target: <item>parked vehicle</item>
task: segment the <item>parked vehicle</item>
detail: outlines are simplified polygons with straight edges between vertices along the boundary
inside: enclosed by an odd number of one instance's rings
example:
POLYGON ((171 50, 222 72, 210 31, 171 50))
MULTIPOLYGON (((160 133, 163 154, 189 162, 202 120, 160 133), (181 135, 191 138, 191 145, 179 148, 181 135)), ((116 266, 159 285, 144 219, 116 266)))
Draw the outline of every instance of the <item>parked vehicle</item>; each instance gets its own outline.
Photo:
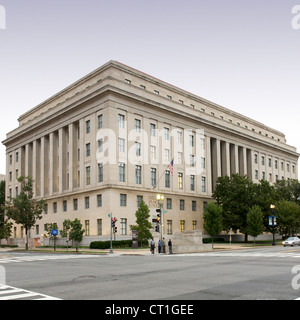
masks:
POLYGON ((284 241, 282 243, 284 247, 287 246, 292 246, 296 245, 300 246, 300 239, 297 237, 290 237, 288 238, 284 241))

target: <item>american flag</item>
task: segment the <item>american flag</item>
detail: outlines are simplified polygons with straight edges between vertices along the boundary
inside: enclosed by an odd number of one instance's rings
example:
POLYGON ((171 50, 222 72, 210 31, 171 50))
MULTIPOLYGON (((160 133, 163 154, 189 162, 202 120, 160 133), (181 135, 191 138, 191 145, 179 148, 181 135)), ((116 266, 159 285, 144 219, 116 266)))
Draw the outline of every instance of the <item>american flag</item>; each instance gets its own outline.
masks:
POLYGON ((170 171, 172 176, 173 176, 173 170, 174 158, 170 163, 168 168, 169 168, 170 171))

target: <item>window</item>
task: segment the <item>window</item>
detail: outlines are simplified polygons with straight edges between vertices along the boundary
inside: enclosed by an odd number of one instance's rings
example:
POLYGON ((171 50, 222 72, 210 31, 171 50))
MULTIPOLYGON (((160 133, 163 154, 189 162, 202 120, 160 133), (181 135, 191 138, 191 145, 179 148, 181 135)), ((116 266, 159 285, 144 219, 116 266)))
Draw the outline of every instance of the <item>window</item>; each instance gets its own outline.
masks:
POLYGON ((137 198, 137 207, 139 207, 143 199, 143 196, 138 195, 137 198))
POLYGON ((171 171, 167 170, 165 172, 165 187, 168 188, 170 187, 170 172, 171 171))
POLYGON ((178 144, 182 144, 182 132, 181 131, 177 131, 177 142, 178 144))
POLYGON ((102 194, 98 194, 100 195, 97 195, 97 207, 102 207, 102 194))
POLYGON ((85 197, 85 209, 89 209, 90 204, 89 201, 90 201, 89 197, 85 197))
POLYGON ((73 210, 76 211, 78 210, 78 199, 73 199, 73 210))
POLYGON ((56 213, 57 213, 57 202, 54 202, 53 205, 53 212, 56 213))
POLYGON ((102 138, 98 140, 98 152, 103 152, 103 138, 102 138))
POLYGON ((44 207, 44 213, 47 214, 48 214, 48 204, 45 204, 44 207))
POLYGON ((254 156, 254 163, 257 164, 258 162, 258 156, 256 153, 254 156))
POLYGON ((196 201, 192 201, 192 211, 196 211, 196 201))
POLYGON ((164 149, 164 161, 165 163, 169 163, 170 162, 169 158, 170 159, 169 153, 170 155, 170 150, 168 149, 164 149))
POLYGON ((98 129, 101 129, 103 126, 103 117, 104 116, 100 115, 98 117, 98 129))
POLYGON ((278 160, 275 160, 275 169, 278 169, 278 160))
POLYGON ((119 127, 120 129, 124 129, 125 127, 125 116, 120 114, 118 116, 118 121, 119 127))
POLYGON ((63 211, 66 212, 67 210, 67 202, 65 199, 63 202, 63 211))
POLYGON ((154 136, 156 136, 156 125, 154 124, 150 124, 150 136, 156 137, 154 136))
POLYGON ((193 229, 194 230, 198 229, 197 228, 197 220, 194 220, 192 221, 193 229))
POLYGON ((151 168, 151 186, 156 186, 156 168, 151 168))
POLYGON ((196 176, 192 175, 190 177, 190 190, 193 191, 195 190, 195 177, 196 176))
POLYGON ((180 220, 180 232, 181 232, 185 230, 185 220, 180 220))
POLYGON ((125 194, 120 194, 120 206, 125 207, 127 204, 127 195, 125 194))
POLYGON ((121 228, 120 232, 121 230, 121 235, 127 235, 127 219, 125 218, 121 218, 120 225, 120 230, 121 228))
POLYGON ((271 168, 272 166, 272 159, 270 157, 268 160, 269 167, 271 168))
POLYGON ((125 83, 130 84, 131 84, 131 80, 127 79, 125 79, 125 83))
POLYGON ((156 159, 156 147, 151 145, 150 148, 150 153, 151 159, 156 159))
POLYGON ((165 140, 167 140, 168 142, 169 138, 169 128, 164 128, 164 136, 165 140))
POLYGON ((99 163, 98 166, 98 182, 103 182, 103 163, 99 163))
POLYGON ((265 165, 265 158, 266 157, 262 156, 262 165, 265 165))
POLYGON ((257 179, 259 179, 258 174, 258 170, 255 170, 255 179, 259 180, 257 179))
POLYGON ((88 236, 90 235, 90 221, 89 220, 85 220, 85 235, 88 236))
POLYGON ((36 225, 36 235, 39 235, 39 225, 36 225))
POLYGON ((171 198, 167 198, 167 209, 171 210, 172 208, 172 199, 171 198))
POLYGON ((141 120, 135 119, 135 130, 137 133, 141 132, 141 120))
POLYGON ((141 143, 137 142, 135 142, 135 144, 136 156, 141 156, 141 143))
POLYGON ((159 91, 155 90, 154 89, 154 94, 159 95, 159 91))
POLYGON ((167 220, 167 234, 171 235, 172 233, 172 220, 167 220))
POLYGON ((183 164, 183 153, 182 152, 178 152, 178 164, 181 165, 183 164))
POLYGON ((119 138, 118 139, 118 146, 119 152, 125 152, 125 139, 119 138))
POLYGON ((86 166, 86 185, 90 185, 91 181, 90 170, 91 169, 89 165, 87 168, 86 166))
POLYGON ((89 134, 90 132, 90 120, 86 121, 86 134, 89 134))
POLYGON ((194 145, 194 135, 190 135, 189 138, 189 146, 193 147, 194 145))
POLYGON ((20 153, 16 152, 16 163, 18 163, 19 159, 19 154, 20 153))
POLYGON ((203 157, 201 157, 201 168, 204 169, 205 169, 206 165, 206 159, 203 157))
POLYGON ((136 180, 136 184, 141 184, 141 166, 137 165, 135 169, 136 180))
POLYGON ((90 143, 86 144, 86 157, 90 157, 90 150, 91 152, 90 147, 90 143))
POLYGON ((202 185, 202 192, 205 193, 206 191, 206 177, 202 177, 201 179, 202 185))
POLYGON ((183 173, 178 173, 178 189, 183 189, 183 173))
POLYGON ((97 235, 102 235, 102 219, 97 219, 97 235))
POLYGON ((180 199, 180 210, 184 210, 185 204, 184 200, 180 199))
POLYGON ((190 166, 194 166, 195 164, 194 155, 190 155, 190 166))
POLYGON ((123 163, 119 163, 119 182, 125 182, 125 164, 123 163))

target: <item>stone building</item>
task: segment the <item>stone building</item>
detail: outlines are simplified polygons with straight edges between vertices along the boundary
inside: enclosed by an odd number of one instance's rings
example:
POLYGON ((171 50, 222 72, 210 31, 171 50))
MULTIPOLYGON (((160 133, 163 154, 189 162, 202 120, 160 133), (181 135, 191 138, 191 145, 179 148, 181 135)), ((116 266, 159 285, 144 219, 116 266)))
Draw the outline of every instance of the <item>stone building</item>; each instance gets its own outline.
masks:
MULTIPOLYGON (((6 186, 8 196, 15 197, 21 189, 16 179, 20 175, 31 176, 35 179, 34 191, 36 198, 44 198, 47 202, 42 218, 31 232, 31 238, 41 237, 46 223, 57 223, 60 230, 65 219, 80 219, 85 230, 85 242, 108 237, 110 233, 110 214, 117 218, 117 239, 131 237, 130 225, 135 224, 135 212, 142 199, 149 205, 152 221, 156 220, 157 193, 164 195, 163 214, 164 225, 163 234, 167 236, 181 231, 202 229, 203 208, 210 199, 217 177, 237 173, 247 175, 254 181, 265 179, 273 183, 278 179, 297 179, 299 155, 294 147, 287 145, 284 134, 246 117, 118 62, 110 61, 18 118, 20 126, 8 134, 4 142, 7 154, 6 186)), ((13 232, 13 238, 22 238, 21 226, 15 225, 13 232)))

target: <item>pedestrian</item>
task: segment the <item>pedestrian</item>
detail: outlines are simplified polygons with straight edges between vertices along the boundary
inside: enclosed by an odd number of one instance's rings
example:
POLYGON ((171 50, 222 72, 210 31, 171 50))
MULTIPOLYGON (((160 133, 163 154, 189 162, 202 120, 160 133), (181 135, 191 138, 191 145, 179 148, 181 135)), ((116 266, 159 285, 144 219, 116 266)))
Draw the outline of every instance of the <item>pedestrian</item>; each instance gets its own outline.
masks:
POLYGON ((171 239, 169 239, 168 244, 169 250, 169 254, 172 254, 172 243, 171 239))
POLYGON ((153 239, 152 239, 150 243, 150 250, 153 255, 154 255, 155 245, 155 243, 153 239))
POLYGON ((165 238, 163 238, 162 241, 162 253, 166 253, 165 246, 165 238))
POLYGON ((160 239, 158 242, 158 253, 161 253, 161 247, 162 245, 160 239))

